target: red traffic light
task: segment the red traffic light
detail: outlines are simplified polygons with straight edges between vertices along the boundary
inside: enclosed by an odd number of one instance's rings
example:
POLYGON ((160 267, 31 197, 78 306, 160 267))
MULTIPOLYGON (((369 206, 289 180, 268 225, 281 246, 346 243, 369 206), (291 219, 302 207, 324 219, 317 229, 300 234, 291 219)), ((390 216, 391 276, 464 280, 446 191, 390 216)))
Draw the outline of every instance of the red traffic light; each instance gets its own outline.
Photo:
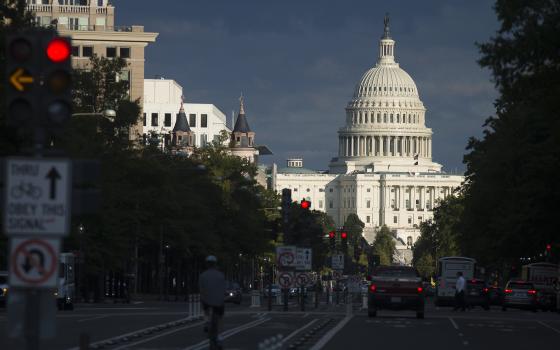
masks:
POLYGON ((303 199, 300 204, 301 208, 304 209, 309 209, 311 205, 311 202, 304 199, 303 199))
POLYGON ((345 232, 341 232, 341 239, 347 239, 347 233, 345 232))
POLYGON ((70 45, 68 41, 62 38, 55 38, 49 42, 47 46, 46 52, 47 56, 52 62, 59 63, 69 59, 71 53, 71 49, 70 45))
POLYGON ((328 235, 330 236, 328 237, 332 239, 335 238, 335 233, 334 231, 330 231, 328 235))
POLYGON ((547 244, 546 246, 546 250, 549 251, 551 251, 551 244, 547 244))

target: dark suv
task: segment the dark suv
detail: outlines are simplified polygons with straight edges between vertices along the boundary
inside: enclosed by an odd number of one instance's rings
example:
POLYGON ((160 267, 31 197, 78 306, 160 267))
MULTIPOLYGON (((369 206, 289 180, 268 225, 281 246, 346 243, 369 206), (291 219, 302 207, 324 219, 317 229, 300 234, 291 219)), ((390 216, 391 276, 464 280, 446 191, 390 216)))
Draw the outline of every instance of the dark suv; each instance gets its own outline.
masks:
POLYGON ((489 310, 489 295, 488 297, 489 288, 484 280, 475 278, 467 280, 466 296, 466 302, 468 307, 481 306, 485 310, 489 310))

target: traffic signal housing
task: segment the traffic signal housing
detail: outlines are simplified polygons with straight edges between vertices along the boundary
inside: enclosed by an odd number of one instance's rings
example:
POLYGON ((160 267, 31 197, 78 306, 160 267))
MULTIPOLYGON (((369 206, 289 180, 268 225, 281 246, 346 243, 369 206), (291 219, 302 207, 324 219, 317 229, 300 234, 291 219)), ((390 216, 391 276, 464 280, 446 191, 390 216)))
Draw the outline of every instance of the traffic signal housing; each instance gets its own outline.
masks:
POLYGON ((347 251, 348 242, 347 244, 348 239, 348 235, 346 231, 341 231, 340 235, 340 239, 341 247, 344 253, 345 252, 347 251))
POLYGON ((53 31, 40 28, 24 32, 11 33, 6 36, 6 110, 8 125, 22 130, 42 130, 52 134, 59 134, 63 127, 65 122, 71 118, 72 112, 71 83, 71 42, 69 38, 59 36, 53 31))
POLYGON ((331 250, 334 250, 336 245, 336 235, 334 231, 330 231, 328 234, 329 240, 329 246, 331 250))

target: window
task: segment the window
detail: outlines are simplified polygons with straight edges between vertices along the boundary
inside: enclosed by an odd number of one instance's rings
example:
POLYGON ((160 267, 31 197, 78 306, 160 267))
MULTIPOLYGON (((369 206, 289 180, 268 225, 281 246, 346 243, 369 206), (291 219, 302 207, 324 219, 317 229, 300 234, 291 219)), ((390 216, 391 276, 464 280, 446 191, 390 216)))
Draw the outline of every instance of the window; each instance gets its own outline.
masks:
POLYGON ((296 188, 292 190, 294 191, 292 192, 298 192, 298 189, 296 188))
POLYGON ((324 190, 325 189, 321 188, 320 187, 319 192, 324 192, 324 190))
POLYGON ((319 208, 322 209, 323 207, 323 200, 319 200, 319 208))
POLYGON ((201 114, 201 126, 202 128, 206 128, 207 126, 208 119, 207 114, 201 114))
POLYGON ((371 190, 370 188, 367 188, 367 191, 368 193, 372 191, 371 190))
POLYGON ((116 47, 107 47, 106 50, 106 57, 113 58, 117 56, 117 51, 116 47))
MULTIPOLYGON (((332 187, 331 189, 330 187, 329 192, 332 193, 333 191, 332 187)), ((443 192, 443 191, 442 190, 442 192, 443 192)))
POLYGON ((192 127, 196 127, 196 114, 189 114, 189 126, 192 127))
POLYGON ((412 238, 413 237, 409 236, 407 238, 407 244, 408 246, 412 246, 413 243, 412 238))
POLYGON ((79 30, 79 18, 69 18, 68 21, 69 19, 68 25, 68 29, 73 30, 79 30))
POLYGON ((151 116, 151 126, 158 126, 158 113, 152 113, 151 116))
POLYGON ((422 222, 423 218, 424 217, 420 216, 418 218, 419 222, 422 222))
POLYGON ((383 122, 386 123, 387 123, 387 114, 384 114, 384 118, 383 122))
POLYGON ((130 58, 130 48, 126 47, 122 47, 120 48, 119 49, 119 56, 122 58, 130 58))
POLYGON ((82 57, 92 57, 93 55, 93 47, 91 46, 83 46, 82 49, 82 57))
POLYGON ((370 216, 366 216, 366 223, 370 223, 371 219, 370 220, 370 216))
POLYGON ((310 189, 308 188, 307 187, 306 192, 310 192, 310 189))
POLYGON ((146 113, 143 113, 143 126, 146 126, 147 124, 147 122, 146 113))
POLYGON ((165 113, 164 118, 164 126, 169 127, 171 126, 171 113, 165 113))
POLYGON ((398 218, 399 217, 395 216, 393 218, 393 223, 396 223, 394 224, 398 223, 398 218))
POLYGON ((371 207, 371 202, 372 201, 368 200, 366 202, 366 207, 369 208, 371 207))
POLYGON ((377 115, 377 123, 380 123, 381 121, 381 116, 379 112, 377 115))
POLYGON ((412 224, 412 218, 410 217, 408 217, 408 224, 412 224))
POLYGON ((329 202, 329 208, 331 208, 332 210, 333 206, 333 202, 331 199, 329 202))
POLYGON ((79 57, 79 46, 72 46, 72 50, 71 55, 75 57, 79 57))
POLYGON ((201 134, 200 137, 200 147, 203 147, 207 145, 207 135, 205 134, 201 134))
POLYGON ((394 114, 390 114, 390 122, 393 123, 394 122, 393 115, 394 114))

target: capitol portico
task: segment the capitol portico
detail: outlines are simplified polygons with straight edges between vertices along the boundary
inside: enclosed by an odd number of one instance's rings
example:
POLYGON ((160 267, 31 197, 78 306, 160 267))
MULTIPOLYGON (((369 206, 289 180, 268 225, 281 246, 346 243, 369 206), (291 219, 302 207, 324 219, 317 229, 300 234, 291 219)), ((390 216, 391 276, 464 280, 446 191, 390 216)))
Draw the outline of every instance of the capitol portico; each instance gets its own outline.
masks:
POLYGON ((399 254, 396 259, 409 264, 411 257, 410 248, 420 235, 419 224, 433 217, 433 209, 440 200, 450 195, 463 182, 463 176, 448 174, 442 171, 442 165, 432 161, 432 130, 426 126, 426 108, 420 99, 417 87, 410 75, 403 70, 395 60, 395 42, 390 35, 388 18, 386 16, 384 32, 379 42, 379 52, 376 65, 365 72, 357 84, 352 97, 346 107, 345 125, 338 130, 338 155, 330 161, 328 173, 305 169, 303 159, 298 158, 289 160, 286 168, 272 168, 272 181, 274 189, 279 192, 284 188, 291 188, 293 200, 309 199, 312 203, 312 209, 326 212, 333 218, 338 226, 342 226, 349 214, 356 213, 365 224, 364 237, 370 242, 374 241, 376 230, 386 224, 395 234, 399 254))

